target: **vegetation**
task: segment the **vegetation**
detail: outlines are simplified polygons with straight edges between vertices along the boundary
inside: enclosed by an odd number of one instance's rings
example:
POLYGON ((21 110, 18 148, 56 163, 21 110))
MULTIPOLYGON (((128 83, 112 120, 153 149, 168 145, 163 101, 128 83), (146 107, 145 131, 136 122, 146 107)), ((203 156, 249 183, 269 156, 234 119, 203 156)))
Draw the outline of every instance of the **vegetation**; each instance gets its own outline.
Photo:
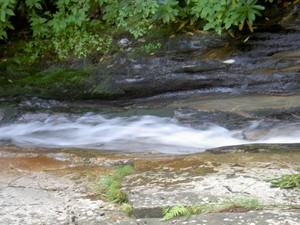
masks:
POLYGON ((121 209, 127 216, 131 217, 133 213, 133 208, 131 204, 129 203, 122 203, 121 208, 121 209))
POLYGON ((129 204, 127 195, 121 189, 122 184, 121 184, 124 177, 133 173, 134 173, 134 170, 132 166, 128 165, 127 166, 123 166, 114 168, 111 172, 104 175, 100 177, 98 189, 102 197, 113 203, 117 203, 121 206, 121 210, 128 215, 131 216, 133 210, 131 205, 129 204))
MULTIPOLYGON (((79 57, 85 57, 89 54, 93 53, 102 54, 112 50, 114 35, 127 32, 136 38, 144 36, 148 31, 157 27, 163 24, 175 24, 176 29, 180 30, 188 25, 205 30, 213 30, 219 34, 235 26, 242 30, 245 23, 252 33, 254 29, 254 23, 258 16, 261 16, 267 4, 273 3, 273 0, 201 0, 144 0, 140 1, 114 0, 53 0, 49 1, 37 0, 1 0, 0 5, 0 40, 10 40, 13 36, 12 30, 20 31, 25 27, 24 33, 28 32, 33 39, 27 46, 26 51, 30 52, 32 61, 36 59, 45 52, 56 55, 60 58, 64 58, 72 56, 79 57)), ((144 48, 146 50, 158 47, 158 44, 153 44, 144 48)), ((291 4, 298 2, 296 1, 283 1, 284 3, 291 4)))
POLYGON ((239 198, 237 199, 233 199, 229 201, 221 202, 223 203, 215 205, 209 204, 203 204, 199 205, 191 206, 176 205, 172 207, 165 207, 161 210, 163 210, 163 217, 161 221, 164 221, 172 219, 181 216, 189 217, 192 215, 202 214, 207 213, 221 211, 242 211, 257 210, 262 208, 258 201, 256 199, 246 198, 239 198))
MULTIPOLYGON (((277 178, 271 180, 271 187, 277 187, 287 189, 295 189, 300 190, 300 173, 296 174, 282 175, 281 177, 277 178)), ((300 168, 298 168, 297 171, 300 172, 300 168)))
MULTIPOLYGON (((32 67, 25 65, 20 65, 14 62, 8 61, 2 63, 4 74, 4 76, 0 76, 0 91, 3 96, 12 96, 16 95, 29 96, 38 96, 44 98, 50 98, 55 95, 57 99, 63 99, 71 97, 74 98, 80 98, 85 95, 77 90, 84 90, 86 87, 87 78, 90 71, 88 68, 80 71, 65 67, 65 69, 57 67, 51 68, 42 72, 39 72, 37 67, 32 67)), ((0 70, 2 69, 0 65, 0 70)))

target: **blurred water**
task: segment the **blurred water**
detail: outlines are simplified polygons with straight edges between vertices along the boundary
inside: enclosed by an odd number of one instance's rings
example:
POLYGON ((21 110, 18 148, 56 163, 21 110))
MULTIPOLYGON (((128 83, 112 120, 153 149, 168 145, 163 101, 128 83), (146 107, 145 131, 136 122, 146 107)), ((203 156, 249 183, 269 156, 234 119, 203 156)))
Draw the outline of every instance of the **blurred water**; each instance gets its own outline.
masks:
POLYGON ((145 115, 141 116, 119 117, 110 118, 97 114, 88 113, 81 116, 68 116, 60 114, 34 120, 21 120, 13 124, 4 125, 0 127, 0 142, 9 142, 24 147, 31 147, 35 146, 44 147, 83 147, 90 148, 133 151, 144 150, 149 150, 170 153, 187 153, 204 151, 206 149, 217 147, 235 145, 254 143, 300 143, 300 123, 288 123, 269 126, 268 127, 262 126, 263 121, 255 121, 240 130, 229 130, 223 127, 213 124, 209 124, 203 128, 197 128, 181 124, 174 118, 161 117, 145 115))

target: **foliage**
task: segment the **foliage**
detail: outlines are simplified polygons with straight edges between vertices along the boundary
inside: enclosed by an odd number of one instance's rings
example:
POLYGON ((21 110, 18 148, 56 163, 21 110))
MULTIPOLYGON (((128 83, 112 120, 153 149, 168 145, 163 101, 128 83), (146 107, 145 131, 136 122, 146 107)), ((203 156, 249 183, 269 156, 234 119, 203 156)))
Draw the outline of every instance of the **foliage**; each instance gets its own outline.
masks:
POLYGON ((161 221, 164 221, 172 219, 180 216, 184 216, 188 217, 191 215, 191 211, 190 208, 182 205, 176 205, 170 208, 165 207, 162 209, 163 213, 163 217, 161 221))
POLYGON ((103 175, 100 179, 99 190, 102 196, 104 197, 111 202, 117 203, 120 204, 124 203, 128 203, 128 199, 126 194, 121 190, 121 186, 122 180, 125 176, 132 174, 134 170, 131 166, 127 165, 127 166, 120 167, 116 167, 111 173, 103 175))
POLYGON ((146 33, 147 29, 152 28, 152 24, 151 18, 156 12, 159 7, 159 3, 155 0, 139 1, 131 1, 123 0, 119 1, 115 0, 99 0, 100 6, 105 7, 103 18, 107 23, 111 24, 130 32, 135 38, 142 36, 146 33))
MULTIPOLYGON (((251 32, 253 32, 253 24, 257 16, 261 16, 261 11, 265 9, 265 7, 261 5, 257 4, 258 0, 223 0, 219 1, 215 0, 202 0, 204 1, 191 0, 191 13, 193 17, 193 20, 204 19, 206 23, 203 29, 206 30, 212 29, 221 34, 223 29, 228 29, 234 25, 238 25, 241 31, 245 22, 246 22, 251 32)), ((269 0, 269 2, 274 2, 271 0, 269 0)))
POLYGON ((159 43, 150 43, 140 46, 140 50, 143 52, 148 53, 150 53, 161 48, 161 44, 159 43))
MULTIPOLYGON (((281 177, 277 178, 271 180, 271 187, 277 187, 287 189, 292 189, 294 188, 300 190, 300 173, 297 174, 282 175, 281 177)), ((299 171, 300 172, 300 169, 296 169, 299 171)))
POLYGON ((236 198, 238 199, 233 199, 226 201, 224 201, 221 205, 216 208, 221 211, 224 210, 233 209, 233 210, 237 208, 242 208, 246 210, 251 210, 249 209, 256 210, 261 209, 262 207, 260 204, 257 199, 249 198, 236 198))
POLYGON ((179 10, 176 8, 178 4, 178 1, 174 0, 160 0, 162 1, 157 1, 160 3, 157 12, 155 13, 155 17, 157 20, 161 20, 164 22, 162 23, 167 23, 175 21, 175 17, 179 15, 178 14, 179 10))
POLYGON ((100 192, 102 197, 106 198, 109 201, 115 203, 120 204, 120 208, 126 215, 131 216, 133 212, 133 208, 131 204, 128 202, 128 198, 126 194, 121 189, 121 184, 124 177, 134 173, 134 168, 129 165, 125 165, 127 166, 122 166, 116 167, 110 172, 100 177, 99 183, 99 187, 98 188, 100 192))
POLYGON ((133 213, 133 208, 131 204, 127 203, 123 203, 121 206, 121 210, 128 216, 131 217, 133 213))
POLYGON ((256 199, 248 198, 236 198, 238 199, 233 199, 223 202, 222 203, 213 205, 214 204, 203 204, 191 206, 184 206, 179 204, 172 207, 162 207, 163 217, 160 221, 164 221, 172 219, 181 216, 189 217, 192 215, 202 214, 207 213, 219 211, 229 210, 233 210, 237 208, 242 208, 246 210, 256 210, 261 209, 261 205, 259 203, 256 199))
POLYGON ((33 41, 29 43, 27 50, 33 54, 31 60, 36 59, 45 52, 50 52, 57 55, 59 58, 74 57, 85 57, 91 53, 103 54, 109 51, 113 43, 113 37, 107 35, 107 26, 113 27, 115 31, 119 30, 128 32, 137 38, 147 34, 147 31, 162 23, 167 24, 180 22, 180 27, 176 30, 181 30, 188 22, 194 26, 198 26, 203 23, 203 30, 213 30, 220 34, 233 26, 237 26, 242 30, 245 22, 252 33, 254 29, 254 22, 264 9, 263 3, 272 3, 274 0, 267 0, 263 1, 255 0, 173 0, 144 0, 138 1, 116 0, 54 0, 50 1, 34 0, 26 0, 22 1, 12 0, 0 0, 0 40, 5 40, 9 39, 8 31, 14 29, 16 21, 23 21, 23 23, 32 33, 33 41), (17 19, 12 20, 13 16, 17 19))
POLYGON ((56 53, 59 58, 66 58, 71 56, 80 57, 78 58, 85 57, 90 53, 91 49, 98 52, 107 53, 111 47, 112 41, 112 37, 101 37, 97 34, 92 35, 91 33, 85 31, 81 31, 76 29, 69 33, 70 31, 57 35, 50 39, 46 40, 36 38, 28 43, 25 49, 26 52, 31 53, 35 53, 30 55, 29 62, 33 62, 44 52, 50 52, 52 51, 56 53))
POLYGON ((10 16, 14 16, 15 15, 14 11, 14 7, 16 2, 16 0, 4 0, 0 2, 0 40, 3 39, 7 39, 7 34, 6 30, 9 29, 14 29, 14 28, 10 22, 9 19, 10 16))

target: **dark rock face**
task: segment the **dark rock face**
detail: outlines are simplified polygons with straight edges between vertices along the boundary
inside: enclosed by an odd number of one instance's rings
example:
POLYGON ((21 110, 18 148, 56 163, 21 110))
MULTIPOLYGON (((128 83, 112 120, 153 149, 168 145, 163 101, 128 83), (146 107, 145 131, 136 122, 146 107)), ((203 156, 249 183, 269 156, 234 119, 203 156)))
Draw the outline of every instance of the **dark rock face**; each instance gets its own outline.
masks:
POLYGON ((108 62, 100 64, 97 70, 91 78, 91 88, 97 90, 94 95, 106 93, 109 95, 122 96, 128 98, 135 98, 151 96, 166 93, 170 93, 188 91, 217 91, 223 88, 230 88, 230 91, 241 93, 286 94, 292 94, 299 93, 300 89, 299 66, 300 55, 299 51, 300 45, 300 32, 292 31, 283 31, 280 33, 260 32, 252 34, 248 37, 241 38, 237 41, 231 41, 227 38, 206 35, 184 36, 171 39, 164 44, 165 49, 153 56, 141 55, 130 56, 128 55, 117 55, 108 62), (232 58, 235 62, 232 64, 227 64, 222 61, 232 58))

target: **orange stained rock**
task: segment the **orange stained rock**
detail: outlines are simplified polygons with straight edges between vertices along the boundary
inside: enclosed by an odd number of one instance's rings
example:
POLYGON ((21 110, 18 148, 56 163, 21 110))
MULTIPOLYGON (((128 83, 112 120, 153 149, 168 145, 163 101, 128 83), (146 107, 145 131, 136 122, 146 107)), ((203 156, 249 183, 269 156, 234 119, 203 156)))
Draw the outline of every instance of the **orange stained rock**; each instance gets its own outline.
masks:
POLYGON ((0 170, 19 170, 34 171, 51 170, 64 168, 69 166, 70 162, 61 161, 57 160, 44 156, 40 156, 36 157, 26 157, 6 158, 0 158, 0 170))

